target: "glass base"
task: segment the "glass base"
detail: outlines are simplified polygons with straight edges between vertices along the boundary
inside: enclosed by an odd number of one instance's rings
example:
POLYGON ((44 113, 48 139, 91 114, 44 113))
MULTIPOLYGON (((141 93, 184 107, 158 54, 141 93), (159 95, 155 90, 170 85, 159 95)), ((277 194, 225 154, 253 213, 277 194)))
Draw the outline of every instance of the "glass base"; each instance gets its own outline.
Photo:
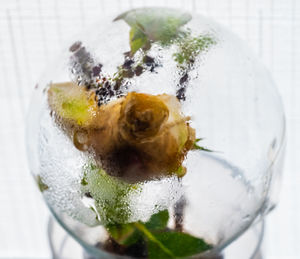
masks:
MULTIPOLYGON (((225 249, 221 254, 217 255, 207 258, 208 259, 263 259, 260 249, 261 243, 263 238, 264 230, 264 221, 260 221, 251 227, 240 237, 225 249)), ((48 238, 49 244, 52 254, 52 259, 65 259, 69 258, 76 259, 102 259, 90 254, 81 247, 51 216, 48 223, 48 238)), ((110 259, 111 258, 126 258, 124 257, 111 255, 110 259)), ((201 257, 202 259, 207 259, 205 258, 201 257)))

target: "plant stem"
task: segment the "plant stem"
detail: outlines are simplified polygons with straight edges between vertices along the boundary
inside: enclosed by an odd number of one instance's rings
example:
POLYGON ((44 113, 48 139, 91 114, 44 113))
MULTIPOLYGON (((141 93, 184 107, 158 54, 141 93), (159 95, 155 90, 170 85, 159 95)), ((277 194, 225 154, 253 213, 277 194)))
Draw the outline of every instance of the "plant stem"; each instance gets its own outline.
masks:
POLYGON ((158 240, 153 235, 144 225, 138 222, 135 222, 134 225, 137 229, 141 231, 148 239, 155 243, 167 254, 173 258, 175 257, 173 253, 158 240))

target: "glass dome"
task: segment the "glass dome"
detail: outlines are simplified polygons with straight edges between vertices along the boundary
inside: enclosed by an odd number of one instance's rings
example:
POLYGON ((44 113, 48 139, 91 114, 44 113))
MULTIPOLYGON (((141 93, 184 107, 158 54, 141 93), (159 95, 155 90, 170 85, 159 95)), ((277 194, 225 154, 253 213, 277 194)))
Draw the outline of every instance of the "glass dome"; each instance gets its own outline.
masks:
POLYGON ((154 258, 159 254, 184 257, 219 251, 238 237, 258 218, 274 207, 284 146, 285 124, 281 101, 270 74, 238 37, 206 17, 171 9, 153 8, 131 10, 111 19, 104 19, 68 42, 66 47, 45 72, 35 88, 28 117, 27 138, 28 155, 32 172, 50 210, 62 226, 86 249, 100 256, 113 254, 154 258), (172 243, 189 249, 178 252, 172 243))

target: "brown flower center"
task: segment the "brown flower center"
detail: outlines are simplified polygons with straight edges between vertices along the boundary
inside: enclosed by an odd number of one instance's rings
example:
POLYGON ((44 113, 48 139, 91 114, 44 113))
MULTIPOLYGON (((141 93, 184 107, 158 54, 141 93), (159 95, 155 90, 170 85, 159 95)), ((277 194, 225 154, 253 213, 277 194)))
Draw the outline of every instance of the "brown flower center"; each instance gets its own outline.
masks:
POLYGON ((162 124, 166 121, 169 115, 169 111, 167 107, 164 103, 159 97, 146 94, 135 93, 131 93, 127 95, 127 96, 122 105, 119 123, 120 123, 121 132, 122 136, 125 140, 138 141, 145 140, 149 138, 154 137, 158 133, 160 129, 162 124))

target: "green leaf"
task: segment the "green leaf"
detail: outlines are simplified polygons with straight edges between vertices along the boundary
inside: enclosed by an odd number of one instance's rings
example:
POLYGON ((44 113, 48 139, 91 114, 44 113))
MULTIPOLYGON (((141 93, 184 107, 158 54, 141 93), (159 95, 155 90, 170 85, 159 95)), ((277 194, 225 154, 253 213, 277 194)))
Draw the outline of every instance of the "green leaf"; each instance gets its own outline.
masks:
POLYGON ((151 216, 151 217, 148 222, 145 223, 145 226, 150 230, 162 230, 166 228, 169 219, 169 215, 168 210, 163 210, 151 216))
POLYGON ((184 257, 197 254, 205 251, 211 248, 204 240, 197 238, 185 233, 172 231, 168 231, 166 228, 169 217, 168 210, 164 210, 154 214, 147 223, 137 222, 126 224, 121 224, 107 225, 106 228, 112 238, 121 245, 124 245, 128 247, 140 241, 146 242, 148 249, 148 258, 171 258, 184 257))
POLYGON ((132 29, 130 33, 130 42, 131 48, 133 53, 138 49, 144 46, 147 41, 159 42, 163 45, 171 44, 172 40, 181 34, 180 27, 190 21, 192 17, 189 13, 183 12, 177 10, 164 8, 140 8, 138 9, 134 9, 124 13, 115 18, 114 21, 122 19, 129 25, 132 29), (133 43, 132 41, 136 41, 137 39, 138 41, 133 43))
POLYGON ((144 238, 141 232, 134 227, 135 230, 134 231, 131 235, 130 234, 126 240, 124 240, 123 244, 127 246, 129 246, 133 245, 138 242, 142 240, 144 240, 144 238))
POLYGON ((200 146, 199 147, 198 142, 204 139, 201 138, 199 138, 195 140, 193 147, 194 150, 200 150, 208 152, 214 152, 211 150, 200 146))
POLYGON ((128 223, 130 224, 109 224, 105 226, 106 229, 110 235, 118 244, 128 246, 132 245, 136 243, 140 240, 144 240, 142 233, 135 227, 133 223, 128 223))
POLYGON ((95 202, 95 208, 97 211, 103 224, 119 224, 128 222, 131 212, 129 204, 130 199, 129 196, 132 192, 138 191, 138 185, 134 184, 130 184, 108 175, 105 171, 92 164, 88 164, 83 169, 83 177, 81 180, 81 189, 82 193, 90 193, 93 198, 95 202))
POLYGON ((171 256, 166 254, 157 243, 157 241, 163 245, 167 250, 171 251, 175 258, 181 257, 185 257, 195 255, 203 252, 212 248, 212 246, 207 244, 203 239, 197 238, 185 233, 179 232, 175 232, 169 232, 153 233, 153 235, 156 240, 156 242, 149 240, 148 248, 148 252, 149 258, 172 258, 171 256))
POLYGON ((129 245, 134 243, 139 239, 140 235, 139 236, 135 235, 137 237, 133 239, 132 238, 132 234, 133 236, 134 232, 137 232, 133 224, 108 224, 110 225, 106 225, 106 229, 114 240, 118 243, 122 245, 129 245))
POLYGON ((37 175, 36 179, 38 187, 41 192, 43 192, 48 189, 49 189, 49 186, 45 184, 42 180, 40 175, 37 175))
MULTIPOLYGON (((169 231, 167 227, 169 216, 168 210, 164 210, 152 215, 150 219, 146 222, 122 223, 127 221, 130 214, 128 203, 130 192, 138 189, 138 186, 126 183, 110 176, 93 164, 89 164, 84 168, 82 190, 84 192, 90 192, 95 201, 95 211, 93 206, 91 208, 97 215, 99 214, 102 222, 106 222, 105 227, 112 238, 119 244, 129 248, 139 242, 146 243, 148 250, 148 258, 171 258, 184 257, 200 253, 212 247, 203 240, 181 232, 169 231)), ((199 139, 195 141, 201 141, 199 139)))
POLYGON ((157 243, 150 240, 148 242, 148 258, 151 259, 160 259, 171 258, 175 258, 175 255, 171 254, 170 256, 170 254, 166 252, 157 245, 157 243))
MULTIPOLYGON (((153 243, 155 246, 158 253, 155 254, 159 254, 159 252, 167 256, 165 257, 168 258, 174 258, 174 254, 166 247, 154 236, 152 232, 147 229, 142 223, 138 222, 134 223, 134 224, 138 230, 140 230, 145 236, 149 243, 153 243)), ((150 251, 148 246, 148 255, 150 259, 150 251)), ((154 258, 159 258, 157 257, 151 257, 154 258)))
POLYGON ((65 120, 72 122, 72 125, 75 124, 82 126, 89 126, 93 120, 97 106, 96 102, 85 89, 72 82, 67 82, 65 83, 54 83, 50 85, 48 92, 48 99, 51 110, 55 112, 58 116, 65 120))
POLYGON ((141 48, 143 48, 148 42, 148 40, 146 36, 141 30, 134 26, 133 26, 130 31, 130 41, 131 53, 133 54, 138 50, 141 48))
MULTIPOLYGON (((105 227, 110 234, 115 240, 117 242, 122 245, 130 245, 134 243, 143 238, 143 236, 140 231, 138 231, 134 225, 135 224, 130 223, 128 224, 109 224, 105 227)), ((145 223, 141 223, 139 224, 144 224, 147 229, 150 230, 164 230, 166 227, 169 219, 169 215, 168 210, 163 210, 151 216, 151 218, 145 223)))

